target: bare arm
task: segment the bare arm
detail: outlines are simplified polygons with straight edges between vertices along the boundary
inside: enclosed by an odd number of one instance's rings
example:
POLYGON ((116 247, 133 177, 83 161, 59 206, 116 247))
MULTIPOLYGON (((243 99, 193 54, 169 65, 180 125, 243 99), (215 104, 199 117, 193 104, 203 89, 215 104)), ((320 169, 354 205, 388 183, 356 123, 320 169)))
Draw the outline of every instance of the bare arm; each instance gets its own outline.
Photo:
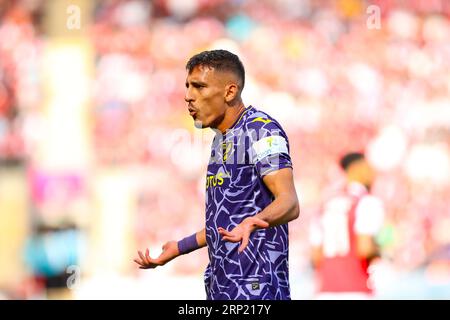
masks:
MULTIPOLYGON (((147 248, 144 255, 141 251, 138 251, 139 258, 133 260, 138 264, 141 269, 152 269, 164 265, 175 258, 181 255, 178 248, 178 241, 169 241, 163 245, 161 254, 156 258, 154 259, 149 256, 149 251, 147 248)), ((206 235, 205 228, 204 228, 196 233, 196 238, 198 246, 197 250, 198 249, 206 246, 206 235)))
POLYGON ((264 183, 274 196, 275 200, 262 211, 254 216, 245 219, 230 232, 222 228, 218 229, 224 240, 232 242, 242 242, 238 250, 242 252, 248 244, 250 235, 256 229, 285 224, 297 218, 300 210, 293 180, 292 168, 284 168, 268 175, 263 178, 264 183))
POLYGON ((255 217, 263 220, 269 223, 270 227, 287 223, 298 218, 300 210, 297 195, 294 184, 292 170, 291 168, 284 168, 271 174, 264 176, 263 181, 267 187, 275 197, 275 200, 255 217))
POLYGON ((205 247, 207 245, 206 240, 206 230, 204 227, 203 229, 196 233, 196 237, 199 248, 205 247))

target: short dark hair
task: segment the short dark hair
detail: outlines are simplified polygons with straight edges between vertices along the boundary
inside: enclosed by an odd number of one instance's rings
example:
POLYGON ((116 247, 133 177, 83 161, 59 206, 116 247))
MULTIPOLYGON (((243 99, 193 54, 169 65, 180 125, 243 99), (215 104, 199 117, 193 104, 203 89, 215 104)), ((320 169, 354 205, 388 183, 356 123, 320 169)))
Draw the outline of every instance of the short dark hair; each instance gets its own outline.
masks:
POLYGON ((354 162, 365 158, 364 154, 360 152, 352 152, 344 155, 340 160, 340 165, 342 169, 346 171, 350 165, 354 162))
POLYGON ((218 50, 204 51, 193 56, 189 60, 186 65, 186 68, 190 74, 195 67, 200 65, 209 67, 213 68, 217 70, 225 71, 229 71, 235 74, 239 79, 241 83, 240 92, 243 88, 245 83, 245 70, 243 65, 238 56, 226 50, 222 50, 218 50))

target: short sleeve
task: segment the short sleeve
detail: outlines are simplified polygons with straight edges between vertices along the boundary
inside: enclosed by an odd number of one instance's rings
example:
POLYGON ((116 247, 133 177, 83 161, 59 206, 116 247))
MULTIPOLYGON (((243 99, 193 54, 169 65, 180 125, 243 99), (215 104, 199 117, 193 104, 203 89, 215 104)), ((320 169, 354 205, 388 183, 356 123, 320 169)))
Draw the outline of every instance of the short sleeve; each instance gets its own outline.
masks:
POLYGON ((357 206, 356 211, 356 219, 354 227, 355 232, 359 234, 370 235, 374 236, 382 229, 385 214, 383 205, 381 200, 374 196, 368 195, 362 198, 357 206))
POLYGON ((271 120, 260 121, 255 121, 249 129, 253 131, 251 135, 251 147, 252 161, 254 164, 258 175, 262 177, 272 172, 285 168, 292 168, 292 163, 289 151, 289 145, 288 138, 279 124, 271 120))

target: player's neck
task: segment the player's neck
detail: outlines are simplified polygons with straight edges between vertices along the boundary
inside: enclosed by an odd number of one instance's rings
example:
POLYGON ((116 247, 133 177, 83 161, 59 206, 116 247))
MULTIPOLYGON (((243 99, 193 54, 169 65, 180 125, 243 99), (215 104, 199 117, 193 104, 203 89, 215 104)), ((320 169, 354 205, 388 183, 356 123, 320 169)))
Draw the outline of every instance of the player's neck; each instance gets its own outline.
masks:
POLYGON ((229 129, 234 126, 244 111, 245 110, 245 106, 241 100, 239 103, 226 109, 224 117, 221 123, 217 126, 216 130, 217 130, 223 134, 229 129))

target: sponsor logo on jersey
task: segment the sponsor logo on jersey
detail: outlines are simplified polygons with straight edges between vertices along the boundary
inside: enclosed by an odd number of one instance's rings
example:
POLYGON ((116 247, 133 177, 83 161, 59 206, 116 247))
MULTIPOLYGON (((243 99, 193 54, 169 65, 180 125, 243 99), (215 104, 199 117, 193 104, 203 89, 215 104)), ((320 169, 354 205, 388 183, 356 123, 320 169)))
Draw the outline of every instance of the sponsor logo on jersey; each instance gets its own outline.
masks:
POLYGON ((284 137, 280 136, 269 136, 259 140, 253 144, 253 148, 256 156, 258 160, 264 159, 266 157, 275 154, 288 153, 287 142, 284 137))
POLYGON ((206 184, 206 189, 208 189, 211 187, 213 187, 222 186, 225 181, 226 178, 229 178, 229 174, 222 172, 220 172, 214 175, 207 175, 206 184))

